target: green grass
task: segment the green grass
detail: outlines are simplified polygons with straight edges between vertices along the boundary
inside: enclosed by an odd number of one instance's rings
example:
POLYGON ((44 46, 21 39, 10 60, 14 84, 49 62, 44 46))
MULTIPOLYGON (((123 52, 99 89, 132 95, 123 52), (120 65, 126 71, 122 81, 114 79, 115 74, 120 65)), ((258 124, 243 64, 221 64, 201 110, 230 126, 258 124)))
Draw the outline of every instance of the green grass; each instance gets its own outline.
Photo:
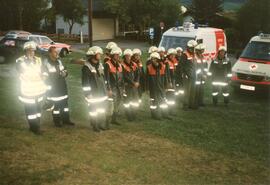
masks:
POLYGON ((270 184, 269 173, 269 128, 269 100, 260 96, 248 95, 234 95, 228 108, 221 104, 217 107, 211 106, 210 87, 205 90, 207 106, 196 111, 183 111, 178 106, 174 111, 173 121, 154 121, 150 119, 150 112, 148 108, 148 95, 143 96, 144 104, 137 114, 139 121, 128 123, 122 113, 120 120, 124 125, 114 127, 109 131, 98 134, 91 131, 88 119, 86 106, 82 96, 80 77, 81 66, 68 64, 71 57, 82 57, 78 54, 74 53, 65 59, 69 72, 68 82, 70 99, 71 118, 77 123, 75 128, 64 127, 59 129, 53 126, 50 113, 43 113, 42 127, 45 132, 43 136, 35 136, 29 132, 24 115, 23 107, 17 99, 16 89, 17 85, 15 78, 1 78, 0 99, 0 184, 24 185, 31 184, 39 185, 48 184, 58 185, 91 184, 219 184, 270 184))

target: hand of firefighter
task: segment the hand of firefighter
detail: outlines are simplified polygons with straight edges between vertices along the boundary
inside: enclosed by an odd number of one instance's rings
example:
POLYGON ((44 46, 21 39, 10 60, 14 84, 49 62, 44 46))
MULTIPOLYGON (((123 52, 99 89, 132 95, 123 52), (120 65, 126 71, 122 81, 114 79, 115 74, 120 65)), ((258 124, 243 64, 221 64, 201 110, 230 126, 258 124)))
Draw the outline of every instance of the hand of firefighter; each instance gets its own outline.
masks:
POLYGON ((138 88, 140 84, 137 82, 135 82, 134 85, 135 88, 138 88))
POLYGON ((188 76, 187 75, 183 75, 182 78, 184 79, 188 79, 188 76))
POLYGON ((108 92, 108 97, 112 97, 113 93, 110 89, 108 92))
POLYGON ((60 71, 60 75, 63 77, 67 77, 68 73, 67 74, 67 70, 62 70, 64 71, 60 71))
POLYGON ((205 80, 207 79, 207 75, 203 75, 202 77, 204 81, 205 80))

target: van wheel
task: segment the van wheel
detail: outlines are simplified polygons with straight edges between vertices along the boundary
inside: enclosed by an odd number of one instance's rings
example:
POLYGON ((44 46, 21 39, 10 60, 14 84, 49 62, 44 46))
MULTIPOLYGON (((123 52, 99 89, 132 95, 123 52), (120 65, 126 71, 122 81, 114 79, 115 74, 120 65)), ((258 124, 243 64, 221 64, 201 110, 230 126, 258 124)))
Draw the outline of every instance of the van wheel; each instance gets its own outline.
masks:
POLYGON ((61 48, 60 55, 62 57, 63 57, 67 56, 68 52, 69 51, 65 48, 63 48, 62 50, 61 48))

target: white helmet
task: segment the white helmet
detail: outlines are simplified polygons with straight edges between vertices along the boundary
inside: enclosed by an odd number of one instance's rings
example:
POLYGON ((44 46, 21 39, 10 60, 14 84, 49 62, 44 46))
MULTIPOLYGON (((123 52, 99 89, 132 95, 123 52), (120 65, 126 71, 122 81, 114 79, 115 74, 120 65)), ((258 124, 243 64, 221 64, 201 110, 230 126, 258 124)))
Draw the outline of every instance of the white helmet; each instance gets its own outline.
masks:
POLYGON ((168 49, 167 55, 176 54, 177 54, 177 53, 176 49, 172 48, 168 49))
POLYGON ((195 48, 195 50, 205 50, 206 48, 206 46, 205 45, 201 43, 202 44, 198 44, 195 48))
POLYGON ((157 52, 158 50, 159 49, 155 46, 151 46, 148 51, 149 55, 150 54, 154 52, 157 52))
POLYGON ((158 50, 156 51, 161 52, 165 52, 165 48, 163 47, 158 47, 158 50))
POLYGON ((102 48, 101 48, 98 46, 92 46, 94 47, 90 47, 86 53, 86 55, 95 55, 99 53, 99 54, 103 54, 103 52, 102 48))
POLYGON ((122 52, 121 48, 120 48, 117 46, 113 47, 112 48, 110 54, 112 55, 117 54, 122 55, 122 52))
POLYGON ((220 46, 218 50, 219 51, 225 51, 226 53, 227 50, 225 46, 220 46))
POLYGON ((195 47, 199 44, 194 40, 191 40, 187 42, 187 46, 190 47, 195 47))
POLYGON ((106 49, 107 49, 111 50, 112 48, 117 46, 118 45, 114 42, 108 42, 107 46, 106 44, 106 49))
POLYGON ((159 53, 155 52, 154 52, 152 53, 151 53, 150 57, 151 59, 154 58, 160 59, 160 57, 159 53))
POLYGON ((176 51, 180 51, 183 52, 183 49, 180 47, 178 47, 177 46, 176 51))
POLYGON ((136 54, 140 55, 141 57, 142 53, 141 50, 137 48, 133 49, 132 53, 133 51, 133 55, 136 54))
POLYGON ((126 50, 125 49, 123 53, 124 55, 128 55, 132 56, 133 54, 132 50, 131 49, 127 49, 126 50))
POLYGON ((33 41, 27 41, 29 42, 25 42, 23 48, 24 50, 31 49, 36 50, 37 46, 37 44, 33 41))

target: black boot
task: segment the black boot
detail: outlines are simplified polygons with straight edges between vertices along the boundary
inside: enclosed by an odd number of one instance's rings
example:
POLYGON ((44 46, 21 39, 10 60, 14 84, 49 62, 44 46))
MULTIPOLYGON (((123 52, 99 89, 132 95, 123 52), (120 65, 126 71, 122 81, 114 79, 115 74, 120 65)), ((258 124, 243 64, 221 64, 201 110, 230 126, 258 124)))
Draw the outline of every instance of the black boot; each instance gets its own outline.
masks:
POLYGON ((213 105, 216 106, 218 102, 218 101, 217 97, 213 97, 213 105))
POLYGON ((95 119, 91 119, 90 121, 92 128, 94 132, 100 132, 100 128, 99 128, 95 119))
POLYGON ((63 115, 63 124, 69 126, 75 126, 75 123, 70 120, 69 112, 64 112, 63 115))
POLYGON ((126 110, 125 114, 126 112, 126 116, 128 121, 132 121, 132 115, 130 111, 128 110, 126 110))
POLYGON ((105 125, 104 130, 109 130, 110 128, 110 118, 111 117, 107 116, 105 121, 105 125))
POLYGON ((117 114, 115 113, 113 113, 111 121, 111 124, 120 125, 122 125, 115 119, 117 118, 117 114))
POLYGON ((42 133, 40 130, 40 126, 37 120, 29 122, 29 130, 35 134, 37 135, 41 135, 42 133))
POLYGON ((189 109, 188 105, 187 104, 183 104, 182 108, 184 111, 188 111, 189 109))
POLYGON ((62 127, 62 126, 61 122, 60 117, 53 117, 53 121, 55 126, 58 127, 62 127))
POLYGON ((160 116, 156 113, 158 112, 152 111, 151 110, 151 115, 152 119, 157 120, 161 120, 160 116))
POLYGON ((227 97, 225 97, 224 99, 224 103, 227 107, 229 103, 229 98, 227 97))

